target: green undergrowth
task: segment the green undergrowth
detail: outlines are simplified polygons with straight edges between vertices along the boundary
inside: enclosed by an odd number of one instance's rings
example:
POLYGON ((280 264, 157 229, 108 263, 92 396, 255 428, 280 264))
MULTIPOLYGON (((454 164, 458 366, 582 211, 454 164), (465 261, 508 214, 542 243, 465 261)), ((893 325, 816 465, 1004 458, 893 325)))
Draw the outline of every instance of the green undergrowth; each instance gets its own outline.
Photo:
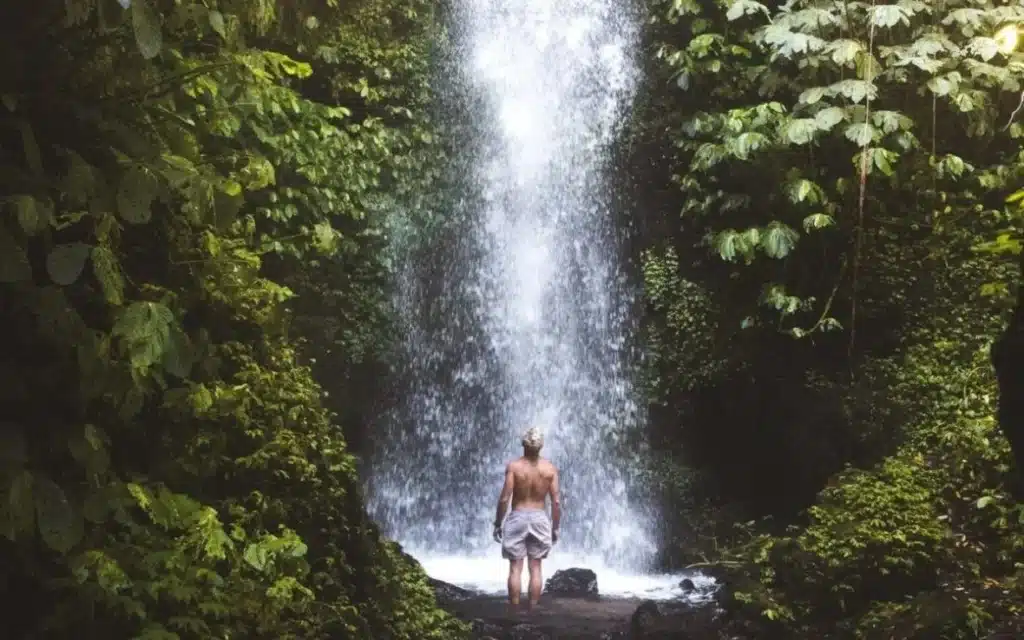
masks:
POLYGON ((0 8, 0 41, 0 317, 6 337, 0 360, 0 596, 5 600, 4 638, 89 638, 446 639, 463 636, 465 627, 437 608, 422 569, 376 531, 365 511, 353 457, 290 328, 296 291, 268 273, 267 263, 294 275, 344 254, 349 263, 384 223, 369 218, 365 204, 387 181, 397 182, 429 145, 429 120, 410 111, 422 101, 425 42, 438 35, 427 4, 413 2, 309 3, 159 1, 46 0, 0 8))
POLYGON ((651 3, 655 79, 675 87, 648 100, 637 137, 644 141, 667 137, 681 215, 669 237, 652 242, 646 259, 653 396, 678 441, 701 443, 700 428, 757 438, 790 457, 780 464, 761 448, 733 452, 715 479, 724 484, 732 474, 763 485, 799 466, 785 489, 807 491, 814 498, 785 532, 762 520, 744 525, 708 558, 730 570, 736 618, 754 638, 958 639, 1020 636, 1024 593, 1024 509, 1007 491, 1019 474, 995 418, 997 392, 988 350, 1007 317, 1021 233, 1020 189, 1024 183, 1020 97, 1024 79, 1024 52, 1006 46, 1005 28, 1024 21, 1020 5, 960 0, 871 3, 811 0, 785 2, 671 0, 651 3), (740 433, 716 414, 691 412, 695 399, 726 387, 755 392, 768 385, 779 392, 756 400, 765 408, 741 417, 753 423, 740 433), (725 387, 737 378, 753 380, 745 386, 725 387), (687 350, 691 331, 703 333, 687 350))

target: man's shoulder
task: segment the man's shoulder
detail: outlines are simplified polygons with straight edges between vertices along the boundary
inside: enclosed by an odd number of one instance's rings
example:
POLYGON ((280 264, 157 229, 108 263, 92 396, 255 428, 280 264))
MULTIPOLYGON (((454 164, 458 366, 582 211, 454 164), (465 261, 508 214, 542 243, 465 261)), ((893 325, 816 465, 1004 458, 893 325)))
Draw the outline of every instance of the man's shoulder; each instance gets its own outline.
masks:
POLYGON ((552 471, 557 472, 557 467, 550 459, 542 458, 540 461, 541 466, 548 470, 552 471))

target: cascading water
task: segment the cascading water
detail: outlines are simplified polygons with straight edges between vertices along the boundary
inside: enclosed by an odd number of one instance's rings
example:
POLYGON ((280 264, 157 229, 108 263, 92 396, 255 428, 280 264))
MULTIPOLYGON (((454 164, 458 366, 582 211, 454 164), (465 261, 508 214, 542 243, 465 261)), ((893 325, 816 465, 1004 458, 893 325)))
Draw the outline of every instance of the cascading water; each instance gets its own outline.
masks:
POLYGON ((656 551, 652 517, 631 488, 631 462, 623 453, 624 436, 639 422, 625 352, 631 299, 621 269, 606 172, 612 144, 633 97, 637 74, 631 55, 637 28, 623 0, 460 0, 456 9, 459 69, 451 70, 478 98, 473 116, 483 122, 473 155, 468 187, 480 199, 452 246, 437 247, 430 272, 410 258, 401 283, 398 305, 405 317, 410 381, 400 414, 380 441, 370 475, 370 505, 375 518, 438 579, 499 592, 504 589, 504 564, 490 531, 506 461, 521 453, 519 437, 530 425, 541 426, 547 438, 543 453, 561 467, 564 515, 561 540, 546 564, 546 573, 569 565, 596 569, 603 593, 638 593, 675 585, 679 577, 648 575, 656 551))

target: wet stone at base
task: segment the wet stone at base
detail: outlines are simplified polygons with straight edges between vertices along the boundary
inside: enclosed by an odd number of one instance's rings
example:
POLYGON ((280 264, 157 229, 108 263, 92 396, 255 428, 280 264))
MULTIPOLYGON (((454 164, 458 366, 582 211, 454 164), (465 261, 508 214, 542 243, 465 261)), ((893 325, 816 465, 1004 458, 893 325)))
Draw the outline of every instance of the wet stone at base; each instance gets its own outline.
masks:
POLYGON ((562 597, 595 597, 599 595, 596 575, 594 571, 584 568, 572 568, 556 571, 552 577, 547 580, 544 590, 545 594, 562 597))

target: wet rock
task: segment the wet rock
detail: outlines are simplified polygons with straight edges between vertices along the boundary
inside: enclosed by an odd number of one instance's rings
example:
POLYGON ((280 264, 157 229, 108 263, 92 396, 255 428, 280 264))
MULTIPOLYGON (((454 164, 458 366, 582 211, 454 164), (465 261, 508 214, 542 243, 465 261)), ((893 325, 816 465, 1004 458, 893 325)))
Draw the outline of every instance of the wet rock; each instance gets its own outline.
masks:
POLYGON ((742 607, 742 603, 736 601, 734 593, 738 591, 755 591, 761 586, 749 574, 740 568, 713 567, 703 572, 715 579, 715 585, 713 589, 713 602, 715 607, 724 612, 733 612, 742 607))
POLYGON ((662 617, 662 613, 656 602, 648 600, 640 604, 633 614, 630 620, 630 631, 633 638, 645 638, 656 626, 662 617))
POLYGON ((472 632, 472 637, 476 640, 502 640, 505 636, 505 629, 499 625, 493 624, 481 619, 475 619, 471 621, 472 632))
POLYGON ((555 640, 555 636, 548 630, 533 624, 523 623, 512 625, 496 625, 480 619, 472 621, 472 639, 477 640, 555 640))
POLYGON ((696 586, 694 582, 689 578, 684 578, 679 584, 680 588, 686 593, 690 593, 696 590, 696 586))
POLYGON ((522 624, 512 627, 507 636, 508 640, 553 640, 552 635, 547 631, 539 627, 529 624, 522 624))
POLYGON ((434 590, 437 601, 442 606, 472 597, 477 594, 471 591, 443 581, 432 578, 428 578, 428 582, 434 590))
POLYGON ((730 636, 723 635, 726 626, 712 608, 704 606, 688 606, 682 603, 656 602, 647 601, 641 604, 634 613, 631 620, 629 640, 721 640, 730 636))
POLYGON ((556 596, 567 597, 594 597, 598 595, 597 576, 592 570, 581 568, 571 568, 557 571, 546 581, 544 593, 556 596))

